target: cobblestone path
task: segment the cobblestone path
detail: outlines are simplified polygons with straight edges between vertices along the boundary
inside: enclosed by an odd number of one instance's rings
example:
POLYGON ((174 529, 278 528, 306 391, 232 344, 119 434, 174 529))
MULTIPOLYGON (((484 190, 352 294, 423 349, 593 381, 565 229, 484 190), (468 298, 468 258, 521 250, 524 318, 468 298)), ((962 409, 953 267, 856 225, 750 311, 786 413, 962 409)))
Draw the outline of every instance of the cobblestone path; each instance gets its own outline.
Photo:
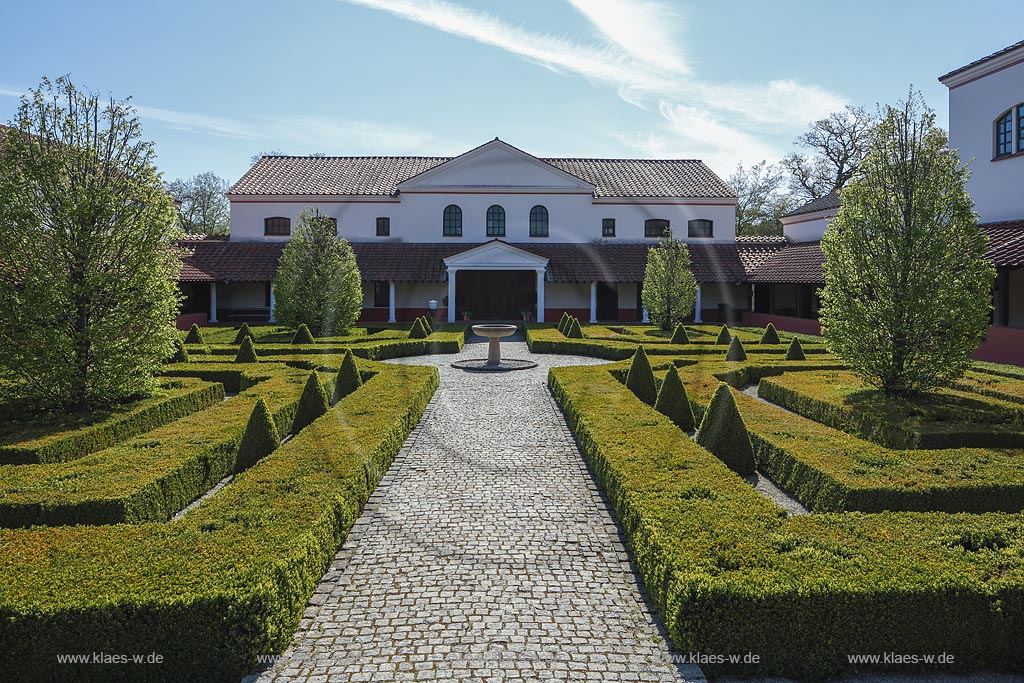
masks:
POLYGON ((536 369, 501 374, 471 373, 449 367, 453 360, 486 356, 486 344, 467 344, 462 354, 406 358, 395 362, 438 365, 441 385, 322 581, 287 652, 257 678, 261 681, 523 680, 704 681, 699 669, 671 664, 668 646, 642 596, 617 530, 559 410, 545 386, 549 366, 599 363, 591 358, 529 354, 524 342, 503 342, 503 355, 538 361, 536 369))

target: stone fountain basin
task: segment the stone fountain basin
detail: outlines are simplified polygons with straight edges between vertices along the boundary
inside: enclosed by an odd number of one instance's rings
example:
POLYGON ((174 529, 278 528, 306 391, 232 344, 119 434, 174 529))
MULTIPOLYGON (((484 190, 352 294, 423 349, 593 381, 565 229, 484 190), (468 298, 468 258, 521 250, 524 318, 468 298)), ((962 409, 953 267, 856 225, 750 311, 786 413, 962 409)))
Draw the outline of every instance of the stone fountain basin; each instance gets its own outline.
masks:
POLYGON ((476 335, 493 339, 497 339, 509 336, 515 334, 518 328, 514 325, 502 324, 478 324, 472 326, 472 330, 476 335))

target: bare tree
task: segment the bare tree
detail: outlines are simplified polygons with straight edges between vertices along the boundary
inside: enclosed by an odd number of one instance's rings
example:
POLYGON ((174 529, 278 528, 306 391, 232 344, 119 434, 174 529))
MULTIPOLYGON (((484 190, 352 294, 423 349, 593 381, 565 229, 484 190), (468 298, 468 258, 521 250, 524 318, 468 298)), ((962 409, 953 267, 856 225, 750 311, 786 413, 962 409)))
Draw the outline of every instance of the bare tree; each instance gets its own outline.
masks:
POLYGON ((796 207, 800 200, 784 190, 787 179, 785 171, 763 160, 747 169, 740 164, 727 182, 739 194, 736 213, 736 235, 782 235, 779 217, 796 207))
POLYGON ((795 144, 810 150, 810 154, 791 153, 782 160, 780 166, 791 174, 790 187, 793 193, 805 200, 817 199, 842 188, 848 181, 857 175, 869 146, 869 134, 875 122, 874 117, 862 108, 848 105, 842 110, 810 124, 809 129, 795 140, 795 144))
POLYGON ((225 194, 228 188, 228 182, 211 172, 205 172, 188 179, 178 179, 169 184, 168 189, 179 204, 180 223, 183 230, 188 233, 219 235, 228 235, 230 218, 230 205, 225 194))
POLYGON ((259 162, 262 157, 267 156, 281 156, 285 154, 279 150, 273 150, 271 151, 263 152, 255 154, 250 157, 250 163, 254 165, 259 162))

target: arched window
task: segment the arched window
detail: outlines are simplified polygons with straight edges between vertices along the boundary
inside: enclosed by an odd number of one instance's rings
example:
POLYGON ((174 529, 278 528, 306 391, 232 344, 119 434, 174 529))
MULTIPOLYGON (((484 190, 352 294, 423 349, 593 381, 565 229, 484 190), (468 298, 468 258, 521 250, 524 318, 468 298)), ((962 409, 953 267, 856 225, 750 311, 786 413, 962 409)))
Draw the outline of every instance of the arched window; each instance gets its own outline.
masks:
POLYGON ((543 205, 537 205, 532 208, 530 212, 530 228, 529 233, 531 237, 548 237, 549 233, 549 217, 548 210, 543 205))
POLYGON ((1009 155, 1013 153, 1013 124, 1012 109, 1007 111, 995 120, 995 157, 997 158, 1009 155))
POLYGON ((649 219, 645 221, 645 237, 650 238, 660 238, 670 236, 670 222, 665 219, 649 219))
POLYGON ((713 221, 706 219, 693 219, 688 222, 688 237, 695 238, 708 238, 713 237, 713 221))
POLYGON ((443 214, 443 236, 462 236, 462 209, 458 206, 453 204, 445 207, 443 214))
POLYGON ((506 232, 505 227, 505 210, 500 205, 493 205, 487 209, 486 218, 486 235, 489 237, 500 237, 505 236, 506 232))
POLYGON ((286 217, 267 217, 265 220, 265 235, 270 236, 286 236, 290 235, 290 219, 286 217))

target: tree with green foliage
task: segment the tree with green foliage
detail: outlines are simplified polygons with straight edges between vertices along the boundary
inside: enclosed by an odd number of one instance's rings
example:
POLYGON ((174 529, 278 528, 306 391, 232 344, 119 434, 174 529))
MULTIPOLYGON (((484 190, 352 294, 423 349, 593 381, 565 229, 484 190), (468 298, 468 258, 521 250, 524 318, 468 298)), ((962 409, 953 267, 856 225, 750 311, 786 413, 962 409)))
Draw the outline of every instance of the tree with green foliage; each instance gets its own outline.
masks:
POLYGON ((654 407, 684 431, 694 430, 695 422, 693 411, 687 395, 685 387, 681 381, 676 368, 672 366, 667 373, 659 391, 654 407))
POLYGON ((742 476, 747 476, 755 473, 755 461, 748 431, 735 403, 731 388, 725 383, 720 382, 705 412, 699 428, 695 436, 695 442, 712 453, 731 469, 742 476))
POLYGON ((779 236, 783 234, 780 217, 796 208, 801 202, 798 198, 784 191, 787 176, 784 170, 762 160, 747 169, 740 163, 732 176, 727 179, 727 183, 738 195, 736 210, 736 235, 741 236, 779 236))
POLYGON ((245 336, 236 355, 234 362, 239 363, 253 363, 260 362, 251 336, 245 336))
POLYGON ((330 406, 327 394, 316 370, 310 372, 298 405, 291 430, 292 435, 297 434, 304 428, 328 411, 330 406))
POLYGON ((292 344, 310 344, 316 342, 308 327, 305 323, 299 325, 298 329, 295 332, 291 341, 292 344))
POLYGON ((427 337, 428 335, 421 318, 417 318, 412 323, 409 330, 409 338, 414 339, 422 339, 427 337))
POLYGON ((728 326, 723 324, 715 343, 718 345, 726 345, 730 344, 732 340, 732 336, 729 330, 728 326))
POLYGON ((760 343, 763 344, 777 344, 782 343, 776 329, 772 323, 768 323, 761 338, 760 343))
POLYGON ((805 354, 801 344, 795 336, 791 341, 784 359, 794 361, 805 360, 805 354))
POLYGON ((358 389, 362 384, 362 378, 356 364, 354 355, 350 349, 347 349, 337 374, 332 400, 333 404, 358 389))
POLYGON ((658 391, 654 373, 643 345, 639 345, 633 357, 626 379, 625 385, 642 401, 653 407, 656 403, 658 391))
POLYGON ((167 189, 178 203, 179 222, 183 231, 187 233, 227 236, 229 232, 230 216, 230 204, 226 196, 229 185, 227 181, 212 172, 205 172, 186 179, 177 179, 170 183, 167 189))
POLYGON ((247 323, 244 321, 238 330, 233 342, 235 344, 242 344, 246 338, 251 338, 255 342, 255 337, 247 323))
POLYGON ((0 333, 0 373, 17 379, 12 388, 41 405, 85 410, 148 393, 156 386, 152 376, 174 351, 177 334, 174 321, 182 299, 176 283, 181 264, 174 208, 156 168, 153 144, 143 141, 140 121, 128 101, 107 100, 77 88, 66 76, 53 81, 46 79, 22 98, 11 127, 0 134, 0 333))
POLYGON ((185 363, 190 362, 190 358, 188 352, 179 336, 176 341, 175 351, 167 362, 172 363, 185 363))
POLYGON ((582 328, 578 319, 572 316, 571 321, 565 334, 565 337, 577 339, 583 338, 582 328))
POLYGON ((693 310, 697 289, 697 284, 690 267, 690 258, 687 244, 680 240, 676 240, 670 234, 659 240, 658 246, 648 249, 647 261, 641 296, 644 306, 648 312, 650 319, 664 331, 671 331, 693 310))
POLYGON ((236 473, 244 471, 275 450, 280 445, 281 439, 276 425, 263 397, 259 397, 251 414, 239 445, 235 469, 236 473))
POLYGON ((346 334, 355 323, 360 313, 362 304, 361 278, 353 250, 347 240, 337 236, 335 223, 308 210, 303 210, 296 222, 293 234, 281 254, 275 284, 276 302, 275 311, 277 319, 286 326, 295 327, 304 323, 318 336, 330 336, 346 334))
POLYGON ((690 341, 684 325, 680 323, 676 327, 670 340, 670 343, 675 344, 689 344, 690 341))
POLYGON ((734 336, 731 340, 726 356, 726 361, 745 361, 747 357, 745 350, 738 336, 734 336))
POLYGON ((863 378, 889 395, 907 395, 923 391, 962 375, 987 329, 994 269, 985 257, 986 239, 980 231, 965 184, 969 174, 955 150, 949 150, 947 133, 935 125, 935 114, 913 90, 904 103, 886 108, 870 136, 870 149, 861 166, 861 175, 848 183, 842 193, 842 205, 821 242, 825 258, 820 321, 829 348, 863 378))
POLYGON ((185 338, 185 342, 191 344, 205 344, 205 341, 199 326, 194 322, 185 338))

